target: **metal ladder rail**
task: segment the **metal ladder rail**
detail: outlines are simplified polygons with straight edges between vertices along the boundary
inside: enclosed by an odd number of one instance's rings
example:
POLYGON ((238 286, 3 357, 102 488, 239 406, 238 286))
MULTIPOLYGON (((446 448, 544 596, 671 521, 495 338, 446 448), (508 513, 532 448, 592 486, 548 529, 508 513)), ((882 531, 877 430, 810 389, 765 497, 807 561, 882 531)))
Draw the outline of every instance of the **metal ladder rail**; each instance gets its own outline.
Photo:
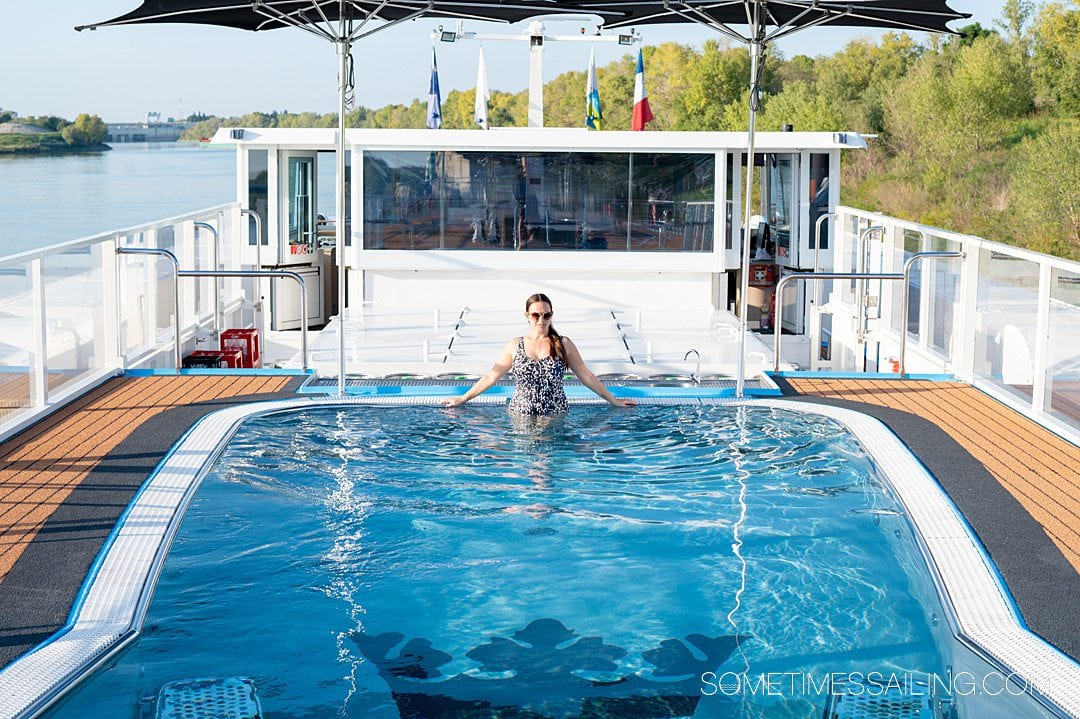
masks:
MULTIPOLYGON (((960 251, 916 252, 905 263, 903 273, 868 273, 864 272, 844 273, 794 273, 781 278, 776 287, 777 307, 777 316, 782 316, 783 302, 783 290, 787 284, 798 280, 823 279, 843 279, 904 281, 901 316, 901 326, 900 379, 906 378, 906 365, 907 331, 906 324, 911 270, 916 263, 929 258, 944 259, 965 257, 966 253, 960 251)), ((779 327, 774 332, 774 372, 778 372, 781 359, 781 344, 782 332, 779 327)), ((857 308, 861 316, 864 308, 857 308)))
POLYGON ((116 254, 150 254, 167 258, 172 264, 174 312, 173 319, 174 341, 174 360, 175 370, 179 373, 182 364, 181 351, 179 284, 179 277, 248 277, 291 278, 300 284, 301 323, 301 343, 302 365, 304 370, 308 370, 308 323, 306 289, 306 282, 300 274, 283 270, 181 270, 179 261, 171 251, 158 248, 116 248, 116 254))

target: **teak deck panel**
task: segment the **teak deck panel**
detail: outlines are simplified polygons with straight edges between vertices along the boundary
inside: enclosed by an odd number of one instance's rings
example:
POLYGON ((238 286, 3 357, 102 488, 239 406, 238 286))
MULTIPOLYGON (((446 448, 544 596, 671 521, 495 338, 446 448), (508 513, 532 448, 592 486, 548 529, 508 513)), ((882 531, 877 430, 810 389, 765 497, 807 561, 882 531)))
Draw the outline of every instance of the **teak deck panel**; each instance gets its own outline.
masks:
POLYGON ((108 454, 147 420, 171 408, 214 400, 281 391, 294 378, 286 376, 154 376, 115 379, 92 391, 0 446, 0 582, 5 577, 52 513, 108 454))
POLYGON ((933 422, 978 460, 1042 527, 1052 541, 1076 570, 1080 573, 1080 448, 1070 443, 969 385, 958 383, 889 380, 790 378, 787 383, 800 394, 868 403, 911 413, 933 422))

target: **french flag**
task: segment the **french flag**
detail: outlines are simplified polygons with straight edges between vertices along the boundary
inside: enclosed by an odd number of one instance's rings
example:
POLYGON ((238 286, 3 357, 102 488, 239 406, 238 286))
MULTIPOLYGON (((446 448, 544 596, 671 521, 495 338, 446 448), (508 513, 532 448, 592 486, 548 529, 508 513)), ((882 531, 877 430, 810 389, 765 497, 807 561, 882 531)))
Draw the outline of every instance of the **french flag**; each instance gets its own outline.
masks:
POLYGON ((635 80, 634 102, 631 129, 637 131, 645 129, 645 125, 654 119, 649 105, 644 82, 643 56, 640 47, 639 52, 635 80))

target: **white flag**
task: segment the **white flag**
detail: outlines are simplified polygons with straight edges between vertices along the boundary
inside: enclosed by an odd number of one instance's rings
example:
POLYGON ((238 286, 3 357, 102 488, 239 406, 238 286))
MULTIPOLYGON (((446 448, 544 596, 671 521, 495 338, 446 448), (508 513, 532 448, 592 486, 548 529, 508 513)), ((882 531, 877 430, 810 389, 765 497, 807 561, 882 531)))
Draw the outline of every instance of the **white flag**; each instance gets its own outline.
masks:
POLYGON ((482 46, 480 50, 476 88, 476 93, 474 111, 474 120, 482 129, 489 129, 488 110, 487 104, 490 99, 490 91, 488 87, 485 64, 482 46))

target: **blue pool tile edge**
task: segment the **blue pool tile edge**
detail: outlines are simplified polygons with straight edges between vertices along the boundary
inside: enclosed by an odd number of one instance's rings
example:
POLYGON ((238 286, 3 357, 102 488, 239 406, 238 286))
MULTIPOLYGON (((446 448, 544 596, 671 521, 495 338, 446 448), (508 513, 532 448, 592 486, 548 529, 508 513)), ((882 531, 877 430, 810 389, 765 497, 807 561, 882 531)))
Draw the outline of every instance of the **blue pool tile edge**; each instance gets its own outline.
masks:
POLYGON ((179 376, 306 376, 314 374, 314 370, 291 369, 281 368, 194 368, 177 370, 173 369, 152 368, 126 369, 122 375, 130 377, 179 376))
MULTIPOLYGON (((438 405, 446 396, 432 396, 429 388, 425 396, 313 397, 245 404, 217 411, 196 423, 169 452, 141 488, 117 524, 83 584, 66 627, 0 672, 0 716, 27 719, 43 712, 81 680, 138 636, 159 574, 187 506, 217 456, 246 419, 271 413, 347 405, 438 405)), ((1040 677, 1051 671, 1056 680, 1042 692, 1032 691, 1063 716, 1080 718, 1080 665, 1026 629, 1000 576, 956 508, 924 466, 882 422, 852 410, 816 404, 769 399, 740 400, 651 396, 641 398, 641 404, 703 404, 763 406, 827 416, 845 426, 866 448, 908 512, 958 634, 989 659, 1020 677, 1040 677)), ((502 404, 505 398, 486 396, 472 400, 477 404, 502 404)), ((600 403, 578 397, 574 404, 600 403)))

